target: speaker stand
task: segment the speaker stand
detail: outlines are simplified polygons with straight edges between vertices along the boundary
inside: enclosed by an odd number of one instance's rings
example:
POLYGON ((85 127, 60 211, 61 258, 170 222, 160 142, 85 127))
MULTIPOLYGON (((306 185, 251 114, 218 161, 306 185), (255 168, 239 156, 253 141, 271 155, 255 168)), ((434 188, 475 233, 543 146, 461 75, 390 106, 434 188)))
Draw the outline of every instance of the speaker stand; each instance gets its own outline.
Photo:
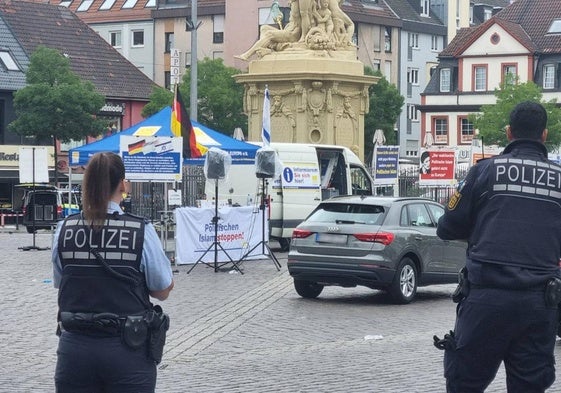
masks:
POLYGON ((261 217, 262 239, 254 246, 248 251, 238 260, 238 264, 248 257, 257 247, 261 246, 262 254, 267 256, 267 258, 271 259, 276 267, 277 271, 280 271, 281 266, 282 266, 272 251, 268 243, 265 239, 265 220, 267 196, 266 194, 267 190, 267 183, 265 178, 262 178, 262 189, 260 205, 261 217), (264 252, 267 250, 268 254, 264 252))
POLYGON ((241 275, 244 272, 239 268, 238 262, 234 261, 222 246, 218 240, 218 222, 219 218, 218 213, 218 179, 215 179, 215 207, 214 216, 211 222, 214 226, 214 241, 206 250, 190 269, 186 272, 188 274, 195 268, 197 264, 201 263, 213 268, 214 268, 214 272, 218 272, 224 265, 233 264, 232 268, 239 272, 241 275), (214 252, 214 263, 204 262, 203 259, 212 249, 214 252), (229 260, 225 262, 218 262, 218 249, 220 249, 229 260))

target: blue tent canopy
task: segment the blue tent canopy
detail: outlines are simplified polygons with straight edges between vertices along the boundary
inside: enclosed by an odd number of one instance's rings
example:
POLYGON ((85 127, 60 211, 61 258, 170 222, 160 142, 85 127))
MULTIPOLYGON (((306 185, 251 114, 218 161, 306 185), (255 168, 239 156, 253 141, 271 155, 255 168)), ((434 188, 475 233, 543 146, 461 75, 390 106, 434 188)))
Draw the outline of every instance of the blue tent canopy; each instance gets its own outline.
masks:
MULTIPOLYGON (((75 148, 69 150, 69 166, 82 166, 86 165, 91 156, 99 152, 113 152, 119 155, 120 141, 120 135, 159 136, 173 136, 170 126, 171 112, 171 107, 168 106, 152 116, 131 127, 116 134, 109 136, 97 141, 75 148)), ((198 143, 208 148, 215 147, 219 148, 229 153, 232 157, 232 163, 252 161, 254 160, 256 150, 260 147, 255 145, 234 139, 211 129, 195 121, 192 121, 198 143)), ((204 159, 185 159, 183 164, 188 164, 195 165, 204 163, 204 159)))

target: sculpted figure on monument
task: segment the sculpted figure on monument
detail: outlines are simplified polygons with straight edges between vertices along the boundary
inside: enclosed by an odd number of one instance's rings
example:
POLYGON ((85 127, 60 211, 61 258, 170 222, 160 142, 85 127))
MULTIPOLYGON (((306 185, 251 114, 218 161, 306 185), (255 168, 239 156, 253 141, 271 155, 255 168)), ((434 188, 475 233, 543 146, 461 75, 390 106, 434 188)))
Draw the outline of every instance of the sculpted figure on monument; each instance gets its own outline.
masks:
POLYGON ((315 50, 319 49, 335 51, 339 49, 345 49, 353 46, 352 39, 354 32, 354 22, 341 10, 340 5, 343 0, 290 0, 290 10, 289 21, 283 30, 267 25, 261 26, 261 38, 249 49, 244 53, 236 57, 246 61, 254 55, 261 57, 274 52, 279 52, 289 48, 293 50, 315 50))
POLYGON ((289 20, 284 29, 280 29, 267 25, 263 25, 261 28, 261 38, 249 49, 244 53, 236 57, 243 60, 247 60, 256 53, 260 57, 261 57, 274 51, 279 51, 284 49, 291 43, 297 42, 301 36, 301 25, 299 8, 298 4, 298 0, 290 0, 291 8, 289 20))

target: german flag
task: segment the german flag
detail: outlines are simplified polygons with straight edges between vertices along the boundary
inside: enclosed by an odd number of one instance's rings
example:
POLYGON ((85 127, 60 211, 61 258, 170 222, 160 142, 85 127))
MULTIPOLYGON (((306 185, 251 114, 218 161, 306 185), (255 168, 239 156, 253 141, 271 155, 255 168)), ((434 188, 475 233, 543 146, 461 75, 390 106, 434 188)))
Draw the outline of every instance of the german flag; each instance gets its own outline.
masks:
POLYGON ((128 151, 129 155, 132 155, 140 153, 143 151, 143 148, 145 144, 145 140, 144 139, 139 141, 128 145, 128 151))
POLYGON ((184 158, 193 158, 202 157, 201 149, 197 145, 195 133, 187 111, 185 109, 181 95, 177 85, 175 85, 175 91, 171 117, 171 129, 174 136, 178 137, 183 136, 183 154, 184 158))

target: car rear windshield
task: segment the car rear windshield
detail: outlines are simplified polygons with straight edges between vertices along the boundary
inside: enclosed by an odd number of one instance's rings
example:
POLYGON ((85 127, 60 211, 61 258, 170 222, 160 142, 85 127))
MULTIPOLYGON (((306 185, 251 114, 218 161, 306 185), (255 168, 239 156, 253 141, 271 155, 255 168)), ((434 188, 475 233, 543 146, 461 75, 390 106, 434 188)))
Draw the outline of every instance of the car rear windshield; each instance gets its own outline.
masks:
POLYGON ((375 205, 353 204, 327 203, 322 204, 308 217, 307 222, 328 222, 342 224, 346 223, 353 224, 360 224, 381 225, 383 221, 386 210, 383 206, 375 205))
POLYGON ((50 193, 36 192, 33 196, 33 194, 29 196, 29 204, 34 203, 38 205, 56 205, 57 203, 57 197, 56 193, 50 193))

